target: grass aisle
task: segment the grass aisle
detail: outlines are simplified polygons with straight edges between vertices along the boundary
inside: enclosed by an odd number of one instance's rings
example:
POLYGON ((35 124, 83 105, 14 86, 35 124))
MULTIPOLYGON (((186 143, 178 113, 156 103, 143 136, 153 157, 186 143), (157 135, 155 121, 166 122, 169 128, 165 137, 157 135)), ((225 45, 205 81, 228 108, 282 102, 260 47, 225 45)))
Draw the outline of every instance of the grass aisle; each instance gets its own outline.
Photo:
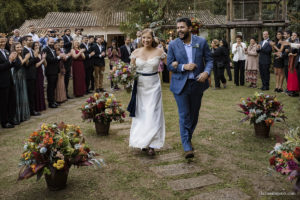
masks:
MULTIPOLYGON (((138 151, 128 148, 128 141, 130 120, 125 122, 124 127, 113 123, 111 127, 110 135, 106 137, 96 137, 93 123, 82 123, 79 107, 87 97, 72 100, 56 110, 48 110, 39 118, 35 118, 22 124, 14 129, 8 130, 0 129, 0 199, 118 199, 187 199, 198 194, 224 188, 238 188, 254 199, 296 199, 300 197, 292 196, 261 196, 260 193, 273 192, 291 192, 292 185, 285 176, 269 172, 268 152, 272 149, 276 141, 275 135, 282 135, 287 128, 287 124, 294 127, 300 124, 300 105, 299 98, 292 98, 282 94, 278 94, 278 100, 283 102, 287 118, 286 123, 277 123, 271 129, 271 139, 261 139, 254 137, 254 127, 247 122, 242 124, 238 121, 243 117, 239 110, 238 104, 241 97, 248 97, 260 90, 243 87, 236 87, 229 81, 227 89, 216 90, 208 89, 205 93, 203 100, 198 124, 193 137, 193 145, 196 149, 194 164, 202 168, 201 172, 171 177, 157 177, 153 172, 149 170, 150 164, 146 164, 141 161, 144 156, 138 151), (47 190, 44 177, 37 183, 34 177, 28 180, 17 182, 19 158, 23 150, 23 141, 43 122, 62 122, 78 124, 87 138, 87 143, 106 161, 106 166, 100 170, 92 167, 71 168, 66 189, 58 192, 51 192, 47 190), (221 183, 187 191, 175 192, 168 187, 167 182, 181 178, 190 178, 211 173, 224 181, 221 183)), ((168 84, 163 84, 163 100, 166 123, 166 141, 167 149, 158 154, 175 153, 183 153, 180 140, 178 121, 177 106, 168 84)), ((125 109, 130 97, 125 91, 115 93, 125 109)), ((183 158, 176 161, 164 162, 151 164, 151 166, 186 162, 183 158)), ((271 89, 268 94, 275 94, 271 89)), ((271 81, 275 77, 271 76, 271 81)))

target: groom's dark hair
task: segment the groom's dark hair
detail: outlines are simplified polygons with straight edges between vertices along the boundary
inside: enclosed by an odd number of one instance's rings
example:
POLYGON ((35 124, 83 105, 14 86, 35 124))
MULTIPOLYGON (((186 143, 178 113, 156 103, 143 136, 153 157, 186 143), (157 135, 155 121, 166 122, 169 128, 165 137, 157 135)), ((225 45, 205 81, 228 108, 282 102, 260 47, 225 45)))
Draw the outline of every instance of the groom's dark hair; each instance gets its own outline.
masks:
POLYGON ((176 21, 176 23, 183 22, 185 22, 188 27, 191 27, 192 25, 191 20, 189 18, 183 17, 182 18, 178 18, 176 21))

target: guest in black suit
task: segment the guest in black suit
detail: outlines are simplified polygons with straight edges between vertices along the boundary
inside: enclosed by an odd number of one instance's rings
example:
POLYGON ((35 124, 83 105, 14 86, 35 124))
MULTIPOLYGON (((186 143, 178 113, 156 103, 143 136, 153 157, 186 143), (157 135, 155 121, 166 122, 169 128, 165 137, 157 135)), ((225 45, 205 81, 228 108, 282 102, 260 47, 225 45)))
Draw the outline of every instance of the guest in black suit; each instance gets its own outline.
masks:
POLYGON ((125 44, 120 47, 121 55, 121 60, 126 63, 130 63, 130 57, 131 53, 135 50, 134 49, 130 43, 131 43, 131 39, 130 37, 126 37, 125 42, 125 44))
MULTIPOLYGON (((72 49, 73 39, 71 35, 71 30, 69 29, 65 29, 63 38, 64 42, 64 47, 66 52, 65 52, 66 54, 70 53, 71 49, 72 49)), ((69 56, 67 60, 66 61, 64 66, 66 71, 65 74, 65 84, 67 96, 68 99, 72 98, 68 95, 68 88, 70 76, 71 70, 72 56, 69 56)))
POLYGON ((94 70, 94 75, 96 92, 103 92, 105 91, 103 87, 103 76, 105 69, 105 61, 104 59, 106 55, 104 46, 102 45, 103 41, 103 38, 99 37, 96 41, 97 43, 91 47, 93 48, 90 50, 95 52, 95 55, 93 56, 94 70))
POLYGON ((45 74, 47 78, 48 85, 47 86, 47 93, 48 103, 50 108, 56 108, 58 107, 58 103, 55 102, 55 90, 57 85, 59 69, 59 62, 61 58, 65 58, 65 54, 60 54, 62 55, 57 56, 56 52, 54 49, 54 40, 53 38, 49 38, 48 42, 48 46, 46 46, 43 50, 43 52, 45 52, 47 56, 46 55, 47 66, 45 70, 45 74))
MULTIPOLYGON (((93 67, 94 65, 93 60, 94 62, 93 57, 90 58, 91 66, 91 76, 90 83, 91 87, 88 89, 93 91, 94 89, 94 81, 95 83, 94 78, 94 67, 93 67)), ((90 50, 92 46, 95 45, 95 40, 94 36, 91 35, 90 34, 88 43, 90 50)))
POLYGON ((262 86, 261 90, 269 90, 270 73, 269 68, 270 68, 271 60, 272 47, 270 43, 272 41, 269 39, 269 35, 268 31, 264 31, 263 34, 263 36, 264 40, 259 43, 257 51, 259 54, 259 68, 260 74, 262 81, 262 86))
POLYGON ((84 64, 85 70, 86 90, 86 94, 91 93, 91 91, 89 89, 92 76, 93 76, 92 71, 93 66, 91 61, 91 57, 95 55, 95 52, 93 51, 91 51, 91 49, 89 45, 88 40, 89 40, 87 36, 83 36, 82 41, 82 43, 80 45, 80 49, 85 49, 85 53, 84 51, 85 57, 84 64))
POLYGON ((0 116, 1 124, 3 128, 14 128, 13 119, 15 115, 16 99, 16 97, 15 88, 13 80, 12 73, 11 69, 13 65, 13 61, 15 60, 17 56, 17 52, 13 52, 9 55, 8 51, 6 49, 5 51, 6 38, 2 36, 0 36, 0 92, 1 96, 0 101, 0 116))
POLYGON ((225 89, 226 87, 226 80, 224 74, 226 59, 227 59, 225 50, 223 47, 219 47, 219 40, 215 39, 214 39, 211 44, 212 50, 211 48, 213 60, 213 68, 215 83, 215 89, 220 89, 220 81, 221 81, 225 89))
POLYGON ((24 39, 26 43, 24 47, 22 55, 23 58, 23 60, 28 53, 30 54, 30 57, 28 61, 24 64, 26 77, 26 81, 28 96, 30 110, 30 114, 33 116, 37 116, 41 114, 40 113, 35 111, 36 105, 35 106, 36 90, 36 76, 37 72, 36 69, 36 65, 37 61, 34 55, 34 53, 32 49, 31 49, 33 42, 32 36, 29 35, 24 37, 24 39))

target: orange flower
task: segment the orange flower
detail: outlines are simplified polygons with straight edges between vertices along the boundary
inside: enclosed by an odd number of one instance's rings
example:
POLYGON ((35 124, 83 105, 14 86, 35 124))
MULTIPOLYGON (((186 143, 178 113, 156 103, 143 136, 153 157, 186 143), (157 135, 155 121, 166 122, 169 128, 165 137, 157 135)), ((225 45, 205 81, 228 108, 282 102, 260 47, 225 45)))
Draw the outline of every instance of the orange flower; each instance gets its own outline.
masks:
POLYGON ((33 172, 36 173, 36 169, 35 171, 36 167, 36 164, 33 164, 29 166, 31 167, 33 172))
POLYGON ((61 139, 58 141, 58 145, 61 145, 63 143, 63 139, 61 139))
POLYGON ((294 157, 292 153, 293 152, 286 153, 288 152, 283 151, 285 152, 282 152, 282 154, 284 157, 285 158, 288 160, 292 160, 294 157))
POLYGON ((53 144, 53 138, 49 138, 48 143, 48 144, 52 145, 50 144, 53 144))
POLYGON ((38 134, 36 131, 34 132, 29 136, 33 137, 38 136, 38 134))

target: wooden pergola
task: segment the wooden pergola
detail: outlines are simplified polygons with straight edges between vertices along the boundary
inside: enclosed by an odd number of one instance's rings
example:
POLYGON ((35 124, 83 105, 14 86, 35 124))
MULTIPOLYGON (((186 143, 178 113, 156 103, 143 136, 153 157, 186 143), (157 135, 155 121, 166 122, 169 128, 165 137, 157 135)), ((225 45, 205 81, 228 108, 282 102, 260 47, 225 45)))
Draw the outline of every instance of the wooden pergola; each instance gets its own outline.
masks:
POLYGON ((262 29, 269 27, 280 27, 284 28, 288 26, 289 22, 287 19, 287 0, 227 0, 227 5, 226 12, 227 10, 226 19, 226 24, 223 25, 224 28, 227 28, 226 35, 228 41, 235 37, 235 33, 234 28, 258 28, 258 38, 260 42, 262 35, 262 29), (263 13, 263 6, 270 7, 271 4, 276 9, 271 13, 275 16, 271 19, 264 18, 263 13), (253 9, 257 8, 259 10, 253 12, 258 12, 256 16, 249 17, 253 19, 248 19, 245 15, 245 5, 248 10, 252 7, 253 9), (237 11, 237 6, 240 6, 239 13, 242 14, 238 17, 235 15, 237 11))

